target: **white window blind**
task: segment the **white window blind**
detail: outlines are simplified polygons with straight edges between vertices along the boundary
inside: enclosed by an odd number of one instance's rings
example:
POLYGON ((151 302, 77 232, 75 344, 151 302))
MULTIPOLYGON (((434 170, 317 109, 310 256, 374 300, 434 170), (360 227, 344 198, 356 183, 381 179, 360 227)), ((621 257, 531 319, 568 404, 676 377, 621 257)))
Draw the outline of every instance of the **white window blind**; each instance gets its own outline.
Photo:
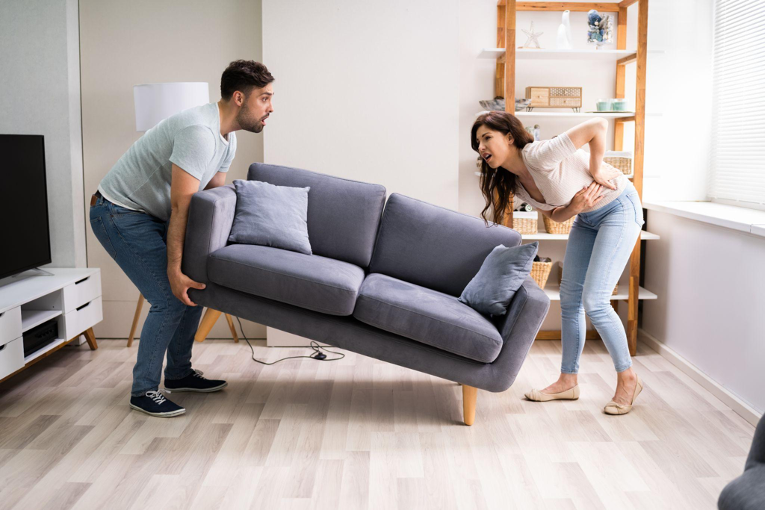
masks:
POLYGON ((713 117, 710 174, 708 180, 708 197, 713 200, 738 201, 744 206, 763 205, 765 164, 764 135, 766 93, 764 68, 765 45, 764 0, 715 0, 713 55, 713 117))

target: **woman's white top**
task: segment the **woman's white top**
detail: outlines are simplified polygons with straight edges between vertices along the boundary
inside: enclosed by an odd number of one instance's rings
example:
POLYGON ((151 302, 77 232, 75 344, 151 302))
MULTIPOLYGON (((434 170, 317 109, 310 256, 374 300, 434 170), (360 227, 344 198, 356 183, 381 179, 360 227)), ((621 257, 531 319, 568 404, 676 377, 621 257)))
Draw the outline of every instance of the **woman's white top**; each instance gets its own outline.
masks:
MULTIPOLYGON (((576 149, 568 135, 564 133, 550 140, 538 141, 527 144, 521 151, 522 158, 534 181, 545 199, 545 203, 541 203, 532 198, 519 181, 515 197, 516 205, 521 201, 531 204, 535 208, 548 211, 561 206, 567 206, 578 191, 592 183, 593 179, 589 171, 590 161, 590 154, 582 149, 576 149)), ((618 197, 630 182, 626 175, 622 174, 610 181, 617 186, 616 190, 605 188, 600 192, 605 196, 598 203, 582 212, 591 212, 605 206, 618 197)), ((601 165, 612 166, 605 163, 601 165)))

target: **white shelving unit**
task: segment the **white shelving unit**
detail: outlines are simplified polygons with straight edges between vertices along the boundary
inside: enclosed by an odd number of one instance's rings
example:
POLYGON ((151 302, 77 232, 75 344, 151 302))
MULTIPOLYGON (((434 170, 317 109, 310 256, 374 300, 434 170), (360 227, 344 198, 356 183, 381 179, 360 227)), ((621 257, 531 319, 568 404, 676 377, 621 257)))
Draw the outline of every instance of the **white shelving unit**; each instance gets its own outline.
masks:
POLYGON ((29 275, 23 273, 6 281, 0 288, 0 381, 24 369, 57 350, 85 335, 92 350, 98 348, 91 328, 103 319, 102 308, 100 270, 96 268, 46 268, 47 275, 29 275), (40 349, 25 356, 23 337, 24 333, 52 319, 56 320, 58 336, 54 341, 40 349))
MULTIPOLYGON (((587 118, 600 117, 608 119, 613 127, 614 141, 612 149, 616 152, 623 152, 625 124, 632 123, 634 128, 633 174, 629 177, 641 196, 644 174, 644 134, 646 122, 646 81, 647 55, 665 52, 661 50, 649 50, 647 40, 648 0, 623 0, 617 4, 607 4, 572 2, 517 2, 513 0, 497 0, 497 47, 484 49, 477 58, 495 59, 495 97, 506 98, 505 111, 529 122, 537 119, 566 120, 569 125, 574 125, 587 118), (557 61, 585 61, 582 69, 615 67, 613 97, 626 98, 626 66, 635 64, 635 97, 634 112, 596 112, 595 104, 585 105, 576 114, 572 109, 540 110, 515 112, 515 97, 524 97, 523 85, 517 90, 517 65, 528 65, 530 60, 546 61, 547 65, 558 65, 557 61), (615 49, 586 49, 566 50, 517 48, 517 13, 521 11, 538 12, 561 12, 565 10, 576 12, 587 12, 591 9, 614 13, 616 25, 615 49), (636 29, 630 35, 635 38, 635 49, 627 49, 628 29, 628 8, 637 3, 636 29)), ((639 300, 656 299, 656 295, 639 287, 641 243, 637 243, 627 267, 628 276, 624 291, 612 298, 615 306, 619 300, 627 300, 628 316, 626 331, 630 353, 635 356, 638 328, 639 300)), ((568 239, 568 235, 538 234, 523 236, 523 240, 558 241, 568 239)), ((561 338, 561 331, 540 331, 537 338, 542 339, 561 338)), ((545 291, 551 300, 560 300, 557 286, 548 285, 545 291)), ((654 240, 660 237, 643 231, 641 239, 654 240)), ((513 212, 507 215, 505 223, 511 224, 513 212)), ((529 84, 543 86, 542 82, 529 84)))

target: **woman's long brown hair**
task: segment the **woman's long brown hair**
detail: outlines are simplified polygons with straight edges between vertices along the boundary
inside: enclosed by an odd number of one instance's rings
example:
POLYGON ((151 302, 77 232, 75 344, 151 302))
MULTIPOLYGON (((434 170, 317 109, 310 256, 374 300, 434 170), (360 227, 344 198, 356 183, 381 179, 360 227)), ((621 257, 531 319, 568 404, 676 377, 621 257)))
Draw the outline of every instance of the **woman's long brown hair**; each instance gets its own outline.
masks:
MULTIPOLYGON (((481 166, 480 186, 485 202, 485 206, 481 213, 482 218, 488 223, 487 212, 491 207, 493 211, 493 222, 501 224, 510 200, 511 193, 515 193, 518 185, 516 175, 500 167, 493 170, 482 157, 481 166)), ((520 120, 508 112, 492 111, 481 115, 476 120, 471 131, 471 146, 478 153, 479 143, 477 139, 477 131, 482 125, 492 130, 500 132, 506 137, 510 133, 515 146, 522 150, 525 145, 534 141, 534 137, 526 130, 520 120)))

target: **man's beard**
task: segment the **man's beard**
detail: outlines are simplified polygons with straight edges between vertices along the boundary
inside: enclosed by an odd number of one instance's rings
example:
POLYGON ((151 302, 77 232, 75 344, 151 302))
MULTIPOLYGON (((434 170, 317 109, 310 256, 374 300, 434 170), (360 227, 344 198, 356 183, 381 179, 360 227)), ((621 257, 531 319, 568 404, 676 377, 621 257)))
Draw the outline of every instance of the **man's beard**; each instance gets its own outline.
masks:
POLYGON ((264 126, 259 119, 255 119, 245 115, 245 103, 242 108, 237 117, 237 121, 241 128, 244 130, 255 133, 259 133, 263 130, 264 126))

